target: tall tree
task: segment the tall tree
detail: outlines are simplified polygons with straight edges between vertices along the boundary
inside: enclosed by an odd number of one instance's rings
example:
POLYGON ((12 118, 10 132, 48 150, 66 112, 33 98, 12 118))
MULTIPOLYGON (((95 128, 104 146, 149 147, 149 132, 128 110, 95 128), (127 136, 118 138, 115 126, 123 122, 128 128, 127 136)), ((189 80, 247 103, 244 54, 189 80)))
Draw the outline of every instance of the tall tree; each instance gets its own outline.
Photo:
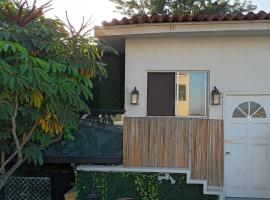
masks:
POLYGON ((115 7, 116 11, 122 14, 127 16, 142 15, 165 14, 182 14, 207 13, 230 13, 245 12, 255 10, 256 6, 250 1, 244 0, 243 1, 237 0, 232 1, 230 0, 109 0, 114 3, 115 3, 115 7))
POLYGON ((69 22, 66 24, 59 20, 46 19, 42 14, 51 8, 49 2, 40 7, 36 6, 35 2, 30 6, 26 0, 15 1, 11 0, 1 0, 0 5, 0 109, 0 190, 4 186, 8 179, 25 161, 32 162, 36 164, 42 164, 42 150, 50 144, 55 141, 63 138, 72 140, 74 131, 77 129, 79 120, 78 112, 89 112, 89 108, 84 100, 89 100, 93 97, 91 92, 92 84, 91 78, 95 76, 103 76, 107 74, 101 59, 104 51, 109 49, 100 43, 97 39, 91 37, 88 27, 89 21, 84 21, 77 32, 69 22))

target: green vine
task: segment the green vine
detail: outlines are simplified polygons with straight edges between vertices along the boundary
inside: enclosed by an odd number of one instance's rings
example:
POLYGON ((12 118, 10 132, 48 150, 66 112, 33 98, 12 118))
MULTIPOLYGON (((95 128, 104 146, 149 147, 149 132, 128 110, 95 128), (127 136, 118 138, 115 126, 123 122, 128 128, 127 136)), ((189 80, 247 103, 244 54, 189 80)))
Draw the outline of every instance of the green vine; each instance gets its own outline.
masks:
POLYGON ((107 176, 109 176, 105 173, 99 173, 95 172, 92 174, 92 178, 94 185, 95 186, 97 191, 100 195, 101 200, 108 200, 108 185, 107 176))
POLYGON ((159 173, 136 173, 122 172, 118 173, 114 172, 77 172, 76 185, 76 189, 78 200, 85 200, 88 195, 92 190, 95 185, 100 200, 114 200, 124 198, 130 198, 136 200, 180 200, 178 199, 191 200, 197 199, 204 200, 216 200, 218 196, 210 195, 204 195, 201 190, 203 189, 201 185, 186 185, 186 176, 182 174, 170 174, 176 180, 176 184, 171 184, 170 181, 164 180, 160 182, 158 179, 159 173))
POLYGON ((135 187, 136 185, 136 190, 138 191, 140 195, 142 200, 159 200, 159 187, 160 185, 157 179, 158 175, 158 174, 151 175, 141 174, 131 174, 129 175, 133 176, 135 187))

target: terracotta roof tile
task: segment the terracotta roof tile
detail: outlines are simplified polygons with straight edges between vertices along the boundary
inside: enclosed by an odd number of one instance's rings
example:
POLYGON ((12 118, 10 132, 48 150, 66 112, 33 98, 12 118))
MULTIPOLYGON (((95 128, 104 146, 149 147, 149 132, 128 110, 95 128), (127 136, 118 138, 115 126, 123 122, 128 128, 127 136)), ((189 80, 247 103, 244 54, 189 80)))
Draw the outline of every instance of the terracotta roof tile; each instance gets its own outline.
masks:
POLYGON ((233 21, 254 20, 270 20, 270 13, 267 13, 263 11, 261 11, 256 14, 257 13, 250 12, 246 14, 239 13, 237 14, 217 14, 199 13, 192 15, 160 15, 146 16, 148 15, 140 16, 134 16, 130 18, 123 17, 121 20, 114 19, 110 22, 104 21, 102 23, 103 26, 129 25, 135 24, 152 23, 164 23, 177 22, 181 23, 186 22, 202 22, 223 21, 233 21))

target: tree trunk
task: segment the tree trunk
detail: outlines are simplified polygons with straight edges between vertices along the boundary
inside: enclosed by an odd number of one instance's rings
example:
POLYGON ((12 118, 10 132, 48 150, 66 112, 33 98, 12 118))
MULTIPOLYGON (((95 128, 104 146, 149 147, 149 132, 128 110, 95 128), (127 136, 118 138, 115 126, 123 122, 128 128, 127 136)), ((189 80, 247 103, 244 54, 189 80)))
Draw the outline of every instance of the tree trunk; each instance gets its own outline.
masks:
POLYGON ((18 112, 18 101, 17 97, 15 97, 15 101, 13 114, 11 118, 11 130, 15 144, 18 157, 17 156, 17 161, 11 168, 6 171, 5 170, 5 162, 2 162, 2 152, 1 155, 1 168, 0 173, 1 171, 0 180, 0 190, 2 190, 4 186, 7 182, 8 180, 15 171, 15 170, 19 168, 24 161, 26 159, 23 159, 22 154, 21 148, 17 134, 16 130, 17 128, 16 123, 16 119, 18 112), (1 173, 4 172, 3 174, 1 173))
POLYGON ((16 164, 13 165, 5 174, 0 176, 0 191, 1 191, 7 182, 8 180, 12 175, 26 160, 26 158, 25 158, 21 160, 18 160, 16 163, 16 164))
POLYGON ((4 174, 5 173, 5 169, 4 165, 5 161, 5 154, 4 150, 1 150, 1 155, 0 168, 1 166, 0 171, 0 175, 4 174))
MULTIPOLYGON (((19 156, 17 157, 17 161, 10 169, 6 171, 5 168, 10 161, 17 155, 23 154, 22 153, 22 151, 21 151, 30 139, 34 132, 38 124, 38 122, 35 122, 35 123, 29 132, 25 137, 21 144, 20 144, 18 149, 17 146, 12 155, 7 158, 6 157, 4 152, 4 158, 1 158, 0 172, 4 172, 2 173, 0 173, 0 190, 2 189, 10 177, 15 171, 17 169, 25 162, 26 158, 21 159, 21 157, 19 156)), ((17 137, 16 133, 14 136, 17 137)), ((18 142, 18 137, 17 140, 18 142)))

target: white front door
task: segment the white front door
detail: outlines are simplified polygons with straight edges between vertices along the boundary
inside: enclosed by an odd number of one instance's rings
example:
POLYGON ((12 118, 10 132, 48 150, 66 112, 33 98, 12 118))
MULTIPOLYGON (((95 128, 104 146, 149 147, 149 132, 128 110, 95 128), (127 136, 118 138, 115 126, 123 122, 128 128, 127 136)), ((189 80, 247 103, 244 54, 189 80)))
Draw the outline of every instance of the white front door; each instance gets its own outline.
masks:
POLYGON ((270 96, 263 95, 261 96, 227 96, 225 102, 224 108, 225 136, 225 193, 226 197, 245 197, 270 198, 270 167, 269 162, 270 150, 269 146, 270 102, 270 96))

